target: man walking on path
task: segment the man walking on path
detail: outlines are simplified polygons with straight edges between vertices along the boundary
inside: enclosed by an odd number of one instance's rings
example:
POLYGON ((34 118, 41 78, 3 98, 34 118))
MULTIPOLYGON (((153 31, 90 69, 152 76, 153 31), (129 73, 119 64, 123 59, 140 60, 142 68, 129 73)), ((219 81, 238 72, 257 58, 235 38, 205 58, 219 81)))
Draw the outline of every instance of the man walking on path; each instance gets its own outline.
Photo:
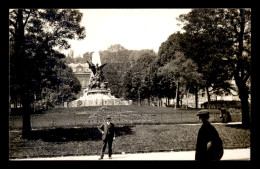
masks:
POLYGON ((209 121, 209 112, 205 110, 201 110, 203 111, 199 111, 197 115, 203 123, 198 133, 196 148, 195 159, 197 161, 218 161, 222 158, 223 154, 222 140, 221 139, 217 131, 214 126, 211 125, 209 121))
POLYGON ((103 159, 105 150, 108 143, 108 151, 109 159, 112 159, 112 145, 113 141, 115 138, 115 126, 112 122, 111 124, 111 117, 109 116, 106 117, 106 122, 101 125, 98 129, 102 134, 102 138, 103 142, 101 152, 99 160, 103 159))

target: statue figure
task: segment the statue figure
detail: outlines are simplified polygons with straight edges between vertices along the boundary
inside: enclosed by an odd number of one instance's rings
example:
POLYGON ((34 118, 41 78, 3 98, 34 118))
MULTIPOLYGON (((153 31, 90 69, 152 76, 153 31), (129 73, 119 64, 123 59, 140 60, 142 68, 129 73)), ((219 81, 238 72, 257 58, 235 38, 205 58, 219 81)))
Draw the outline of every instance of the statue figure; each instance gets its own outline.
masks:
POLYGON ((89 67, 92 71, 94 75, 94 76, 91 80, 89 88, 91 89, 94 88, 101 88, 100 85, 101 83, 106 82, 106 78, 104 77, 102 69, 103 69, 103 68, 107 63, 104 64, 100 66, 98 66, 98 62, 95 66, 92 62, 88 61, 87 62, 89 65, 89 67))

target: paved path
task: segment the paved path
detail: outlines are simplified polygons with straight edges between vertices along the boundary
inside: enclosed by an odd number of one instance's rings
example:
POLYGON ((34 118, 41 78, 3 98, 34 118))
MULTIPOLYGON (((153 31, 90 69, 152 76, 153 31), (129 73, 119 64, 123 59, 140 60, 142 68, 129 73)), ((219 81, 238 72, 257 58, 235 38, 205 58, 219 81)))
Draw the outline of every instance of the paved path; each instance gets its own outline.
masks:
MULTIPOLYGON (((179 160, 177 161, 184 160, 194 160, 195 156, 195 151, 182 151, 180 152, 161 152, 147 153, 127 154, 116 154, 112 155, 113 159, 108 159, 108 155, 105 155, 103 161, 113 161, 118 160, 122 161, 131 160, 137 161, 135 160, 179 160)), ((247 149, 226 149, 224 150, 224 154, 221 160, 250 160, 250 148, 245 148, 247 149)), ((36 160, 79 160, 83 161, 94 160, 98 160, 99 156, 97 155, 93 155, 95 156, 69 156, 61 157, 41 158, 37 158, 17 159, 12 160, 10 161, 15 161, 36 160)))

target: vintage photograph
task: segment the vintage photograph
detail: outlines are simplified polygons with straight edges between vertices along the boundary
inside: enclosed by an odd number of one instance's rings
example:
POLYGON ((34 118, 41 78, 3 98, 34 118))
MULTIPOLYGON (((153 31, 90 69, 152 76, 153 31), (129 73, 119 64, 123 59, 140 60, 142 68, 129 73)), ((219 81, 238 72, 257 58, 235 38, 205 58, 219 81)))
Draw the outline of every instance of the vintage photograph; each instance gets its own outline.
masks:
POLYGON ((94 161, 98 163, 104 161, 251 161, 251 8, 245 8, 65 8, 10 8, 9 13, 9 138, 8 157, 9 161, 94 161))

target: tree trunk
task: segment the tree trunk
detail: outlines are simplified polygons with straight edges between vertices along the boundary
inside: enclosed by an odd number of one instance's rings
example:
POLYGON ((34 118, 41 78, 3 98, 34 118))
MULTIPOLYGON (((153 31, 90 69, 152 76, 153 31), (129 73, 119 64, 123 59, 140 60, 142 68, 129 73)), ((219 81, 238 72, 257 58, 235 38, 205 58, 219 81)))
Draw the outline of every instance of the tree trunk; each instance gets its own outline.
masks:
POLYGON ((24 101, 23 105, 22 103, 23 107, 23 121, 22 134, 22 138, 28 138, 30 136, 31 128, 31 120, 30 116, 31 114, 31 110, 32 110, 30 106, 30 102, 29 104, 28 101, 24 101))
POLYGON ((208 107, 210 110, 210 103, 211 99, 210 101, 210 95, 208 87, 206 87, 207 96, 208 100, 208 107))
POLYGON ((24 45, 25 45, 24 29, 23 18, 23 11, 22 9, 18 9, 17 19, 18 27, 16 31, 16 53, 17 57, 21 62, 19 66, 21 66, 20 69, 20 73, 21 71, 20 77, 23 81, 21 83, 23 91, 21 95, 22 108, 23 116, 23 126, 22 137, 27 139, 30 134, 31 130, 31 123, 30 119, 31 109, 31 100, 30 95, 31 97, 29 86, 30 86, 29 69, 30 63, 28 63, 28 59, 26 58, 24 45))
POLYGON ((241 103, 242 117, 242 125, 246 128, 250 128, 250 122, 251 124, 250 120, 249 111, 248 101, 248 97, 247 99, 245 95, 245 98, 244 96, 239 99, 241 99, 241 103))
POLYGON ((141 102, 140 93, 140 89, 138 87, 138 106, 141 106, 141 102))
POLYGON ((195 95, 195 108, 198 109, 198 92, 196 92, 195 95))
POLYGON ((177 82, 177 106, 179 109, 180 105, 180 97, 179 90, 180 86, 179 88, 179 82, 177 82))
POLYGON ((237 55, 239 63, 238 61, 238 63, 235 71, 234 72, 234 76, 236 84, 238 88, 239 93, 239 97, 241 101, 242 119, 242 124, 245 128, 249 128, 251 124, 250 123, 249 109, 248 102, 248 88, 246 85, 247 79, 248 81, 249 76, 247 76, 245 72, 249 73, 245 67, 244 63, 242 61, 243 59, 244 43, 245 17, 244 10, 240 9, 240 15, 241 19, 240 26, 240 31, 238 35, 238 44, 239 50, 237 55))
POLYGON ((188 99, 189 89, 189 87, 187 91, 186 89, 186 109, 188 109, 188 99))
POLYGON ((241 105, 242 119, 242 124, 245 128, 249 128, 251 124, 250 123, 249 109, 248 100, 248 87, 247 87, 245 82, 243 83, 242 79, 238 76, 238 72, 234 77, 235 77, 236 84, 238 88, 239 93, 239 97, 241 101, 241 105))
POLYGON ((175 97, 176 103, 175 104, 175 108, 176 110, 179 104, 178 100, 179 102, 178 95, 178 85, 179 87, 178 82, 176 82, 176 92, 175 97))
POLYGON ((188 109, 188 92, 186 92, 186 109, 188 109))

